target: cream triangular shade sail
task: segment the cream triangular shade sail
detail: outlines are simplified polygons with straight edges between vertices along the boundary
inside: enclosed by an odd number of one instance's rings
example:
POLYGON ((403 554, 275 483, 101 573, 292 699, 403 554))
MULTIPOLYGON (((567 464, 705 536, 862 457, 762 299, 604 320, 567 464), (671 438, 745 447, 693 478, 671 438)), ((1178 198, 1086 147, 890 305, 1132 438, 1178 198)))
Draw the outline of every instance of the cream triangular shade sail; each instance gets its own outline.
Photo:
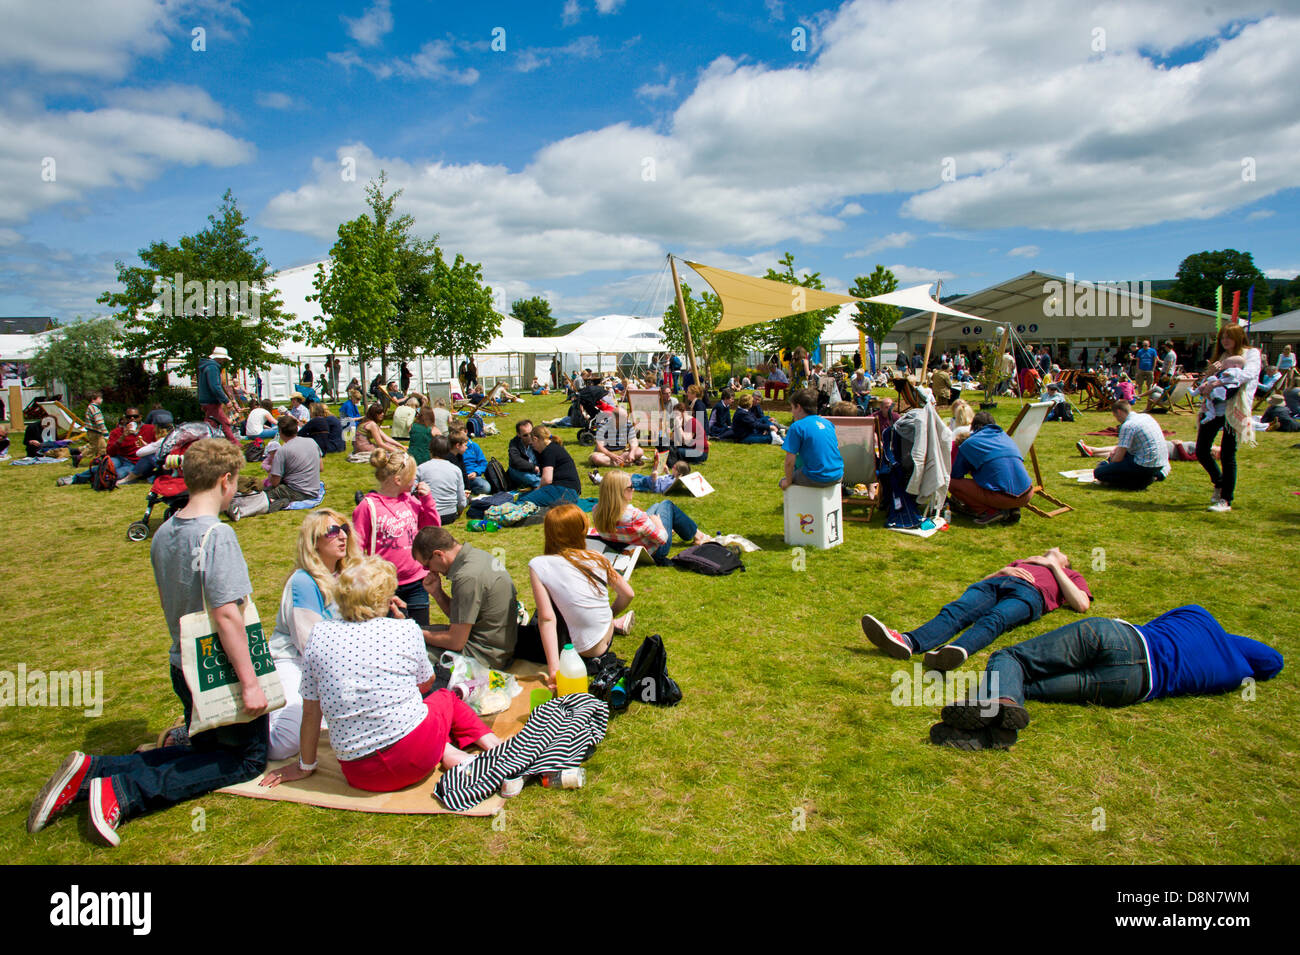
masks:
POLYGON ((723 304, 723 315, 715 331, 723 331, 769 321, 809 311, 861 301, 853 297, 755 277, 687 261, 688 265, 703 277, 718 295, 723 304))
POLYGON ((942 314, 977 321, 981 321, 977 317, 948 307, 935 301, 929 294, 930 284, 924 284, 856 301, 862 301, 942 314))

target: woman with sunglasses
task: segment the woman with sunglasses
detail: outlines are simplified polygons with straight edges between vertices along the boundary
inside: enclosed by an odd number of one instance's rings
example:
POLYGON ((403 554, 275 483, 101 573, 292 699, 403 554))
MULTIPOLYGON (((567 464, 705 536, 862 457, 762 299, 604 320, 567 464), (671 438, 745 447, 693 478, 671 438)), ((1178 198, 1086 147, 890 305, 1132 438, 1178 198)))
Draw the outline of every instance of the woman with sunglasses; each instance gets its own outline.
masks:
POLYGON ((332 509, 320 509, 307 514, 298 536, 294 568, 285 584, 273 631, 267 644, 285 692, 286 706, 270 714, 269 736, 270 740, 269 759, 286 759, 298 752, 303 700, 299 692, 303 654, 310 640, 313 627, 322 620, 338 619, 334 590, 337 576, 345 568, 359 562, 361 553, 346 519, 332 509))
POLYGON ((632 505, 633 491, 629 474, 620 470, 610 470, 602 474, 598 502, 592 513, 592 526, 602 540, 619 545, 639 545, 649 551, 658 565, 666 565, 674 531, 684 541, 699 545, 710 538, 698 530, 696 523, 670 500, 662 499, 644 511, 632 505))

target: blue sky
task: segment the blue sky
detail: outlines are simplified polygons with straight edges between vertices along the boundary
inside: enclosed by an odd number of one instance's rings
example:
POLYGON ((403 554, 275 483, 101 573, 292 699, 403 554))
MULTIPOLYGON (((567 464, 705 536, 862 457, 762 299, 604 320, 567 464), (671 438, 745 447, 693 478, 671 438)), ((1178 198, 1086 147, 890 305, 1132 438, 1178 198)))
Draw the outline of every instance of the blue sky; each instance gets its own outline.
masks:
POLYGON ((559 320, 664 308, 663 256, 667 252, 759 274, 787 249, 839 291, 879 263, 895 269, 904 285, 942 278, 945 293, 975 290, 1030 269, 1108 280, 1172 277, 1183 256, 1203 249, 1242 248, 1272 277, 1299 275, 1300 19, 1294 3, 1067 2, 764 2, 718 4, 589 0, 484 5, 473 10, 419 0, 255 5, 224 0, 129 0, 0 5, 0 314, 95 315, 97 293, 114 286, 114 259, 133 261, 140 246, 198 231, 230 187, 276 269, 326 257, 337 223, 362 211, 364 182, 385 168, 421 232, 481 263, 502 304, 526 295, 547 295, 559 320), (41 178, 52 157, 54 181, 41 178))

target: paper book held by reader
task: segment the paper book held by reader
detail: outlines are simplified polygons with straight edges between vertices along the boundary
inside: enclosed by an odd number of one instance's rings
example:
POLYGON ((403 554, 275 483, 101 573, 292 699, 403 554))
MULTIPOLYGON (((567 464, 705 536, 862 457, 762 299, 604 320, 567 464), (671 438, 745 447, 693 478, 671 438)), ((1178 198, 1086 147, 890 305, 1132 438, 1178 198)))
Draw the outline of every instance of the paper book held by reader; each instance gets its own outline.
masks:
POLYGON ((586 542, 586 549, 603 554, 611 563, 616 571, 626 579, 630 579, 632 572, 637 565, 642 563, 653 564, 653 557, 645 548, 639 545, 616 546, 597 537, 589 536, 586 542))

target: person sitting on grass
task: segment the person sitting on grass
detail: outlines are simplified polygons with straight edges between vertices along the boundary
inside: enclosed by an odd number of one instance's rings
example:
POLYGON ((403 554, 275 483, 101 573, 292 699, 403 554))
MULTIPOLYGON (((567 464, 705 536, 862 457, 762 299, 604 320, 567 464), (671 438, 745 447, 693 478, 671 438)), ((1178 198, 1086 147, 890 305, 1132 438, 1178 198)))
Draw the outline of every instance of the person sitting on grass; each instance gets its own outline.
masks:
POLYGON ((834 426, 817 413, 819 394, 815 389, 807 388, 791 394, 790 405, 793 421, 787 432, 783 447, 785 451, 784 475, 778 484, 783 491, 794 485, 821 488, 839 484, 843 480, 844 468, 834 426))
POLYGON ((391 434, 394 439, 409 439, 410 430, 415 420, 416 414, 420 406, 419 397, 408 396, 394 411, 391 429, 391 434))
POLYGON ((522 419, 516 422, 516 436, 508 443, 507 454, 508 458, 507 479, 517 487, 532 489, 538 487, 541 479, 540 470, 537 465, 537 454, 532 445, 532 435, 533 425, 530 419, 522 419))
POLYGON ((982 526, 1002 521, 1014 523, 1020 519, 1020 509, 1029 503, 1033 495, 1033 485, 1025 468, 1020 450, 995 422, 990 412, 979 412, 972 420, 970 435, 960 443, 953 460, 952 475, 949 485, 950 495, 962 506, 976 512, 975 522, 982 526))
POLYGON ((1052 402, 1052 407, 1048 411, 1045 417, 1045 421, 1057 421, 1074 422, 1073 408, 1063 394, 1060 384, 1054 381, 1047 384, 1042 400, 1052 402))
POLYGON ((1268 396, 1268 406, 1259 420, 1266 425, 1268 431, 1296 432, 1300 430, 1300 420, 1291 410, 1284 395, 1275 393, 1268 396))
POLYGON ((720 399, 714 406, 710 414, 707 431, 708 437, 714 440, 729 440, 733 439, 732 418, 732 409, 735 403, 735 398, 733 390, 729 388, 724 388, 721 393, 720 399))
POLYGON ((494 669, 504 670, 510 667, 516 655, 519 606, 515 586, 503 562, 489 553, 468 543, 458 542, 447 529, 439 527, 426 527, 419 532, 411 546, 411 558, 428 572, 423 586, 446 617, 448 624, 422 624, 424 641, 436 657, 444 650, 462 654, 494 669), (442 583, 444 576, 451 585, 451 595, 445 593, 442 583))
POLYGON ((517 497, 518 503, 532 503, 541 509, 563 501, 573 502, 577 500, 581 492, 581 485, 576 464, 563 445, 562 441, 545 426, 537 426, 532 429, 532 444, 540 474, 539 486, 517 497))
POLYGON ((604 555, 587 549, 587 515, 575 505, 566 503, 548 509, 543 525, 544 553, 528 562, 529 575, 536 611, 535 622, 520 628, 515 657, 546 662, 548 686, 555 692, 560 647, 569 642, 584 660, 596 661, 610 650, 613 636, 630 633, 636 615, 627 609, 635 595, 629 583, 616 571, 604 555), (611 609, 609 594, 616 595, 611 609))
POLYGON ((762 413, 760 404, 757 408, 754 394, 742 394, 736 400, 737 408, 732 419, 733 441, 744 444, 775 444, 781 441, 780 430, 776 423, 762 413))
POLYGON ((430 459, 420 464, 416 471, 416 480, 428 487, 436 503, 441 525, 447 525, 457 520, 468 504, 463 471, 451 459, 451 444, 447 435, 438 434, 432 436, 429 442, 430 459))
POLYGON ((343 426, 341 420, 330 412, 327 406, 321 402, 311 404, 311 416, 308 422, 299 428, 299 435, 314 441, 320 449, 322 455, 346 451, 346 443, 343 437, 343 426))
POLYGON ((384 417, 383 407, 377 403, 372 403, 367 409, 365 419, 358 425, 354 438, 353 447, 356 454, 369 454, 376 450, 381 449, 391 452, 406 451, 405 447, 399 442, 391 438, 381 427, 384 417))
POLYGON ((409 451, 419 466, 429 460, 431 456, 430 445, 431 437, 441 433, 436 426, 434 413, 432 408, 426 406, 419 409, 411 428, 408 444, 409 451))
POLYGON ((157 457, 163 442, 174 430, 173 424, 159 424, 154 427, 155 440, 139 448, 136 463, 124 473, 120 471, 117 483, 119 487, 142 480, 150 479, 161 472, 164 462, 159 461, 157 457))
POLYGON ((279 511, 296 501, 314 499, 320 494, 321 451, 315 441, 299 436, 298 420, 286 414, 278 421, 279 445, 272 457, 265 491, 237 496, 228 510, 228 515, 232 521, 260 514, 279 511))
POLYGON ((1148 415, 1133 411, 1130 403, 1121 399, 1113 401, 1111 410, 1118 423, 1117 443, 1104 462, 1098 464, 1093 473, 1096 481, 1123 489, 1142 490, 1155 481, 1165 479, 1170 471, 1167 445, 1159 423, 1148 415))
POLYGON ((670 440, 667 460, 670 465, 681 459, 693 465, 704 464, 708 458, 709 442, 705 426, 705 414, 692 415, 685 404, 678 404, 670 415, 670 440))
POLYGON ((699 531, 695 522, 671 501, 664 498, 643 512, 631 504, 633 490, 630 475, 620 470, 612 470, 601 475, 598 503, 592 513, 593 531, 603 540, 618 546, 637 545, 644 547, 659 565, 667 564, 673 531, 683 540, 696 545, 708 540, 708 536, 699 531))
POLYGON ((185 479, 189 494, 188 503, 154 533, 149 556, 171 640, 169 657, 171 684, 181 702, 185 725, 191 722, 192 696, 181 668, 181 618, 206 611, 237 677, 243 713, 252 719, 199 733, 185 746, 170 746, 126 756, 89 755, 76 751, 69 755, 36 795, 27 818, 28 833, 35 833, 76 802, 88 801, 90 837, 101 845, 118 846, 121 839, 117 829, 128 819, 252 779, 266 768, 268 737, 267 701, 250 656, 242 605, 252 592, 250 575, 233 528, 220 522, 219 515, 232 502, 244 460, 239 446, 219 437, 195 441, 185 452, 185 479))
POLYGON ((487 460, 480 447, 470 439, 467 432, 463 427, 452 427, 449 433, 449 439, 451 443, 451 460, 461 468, 467 490, 476 494, 487 494, 491 492, 491 486, 484 476, 487 466, 487 460))
POLYGON ((1186 605, 1171 610, 1138 626, 1119 619, 1088 618, 996 652, 990 656, 977 697, 946 705, 930 734, 931 742, 966 750, 1008 749, 1030 721, 1026 700, 1123 707, 1164 697, 1225 693, 1239 688, 1245 680, 1270 680, 1284 668, 1281 653, 1263 642, 1230 633, 1201 605, 1186 605))
POLYGON ((900 632, 889 628, 872 615, 863 615, 861 622, 865 635, 876 646, 893 659, 906 659, 916 653, 924 653, 923 664, 927 670, 947 671, 961 666, 971 654, 979 652, 1011 629, 1036 620, 1063 605, 1082 614, 1089 608, 1092 594, 1082 575, 1071 569, 1068 556, 1055 546, 1044 554, 1016 560, 969 586, 957 600, 944 606, 935 617, 915 630, 900 632))
POLYGON ((392 565, 378 557, 365 557, 340 573, 335 589, 341 620, 322 620, 314 628, 303 658, 301 688, 303 702, 300 761, 267 774, 260 785, 272 786, 309 777, 316 769, 322 717, 329 721, 330 742, 349 786, 371 792, 391 792, 409 787, 428 777, 437 767, 450 768, 474 757, 463 749, 475 744, 484 751, 501 743, 469 706, 447 688, 431 692, 435 674, 416 622, 386 617, 398 582, 392 565))
POLYGON ((276 418, 272 402, 268 399, 262 399, 249 411, 244 423, 244 433, 246 437, 267 440, 274 438, 277 433, 276 418))
POLYGON ((973 407, 966 401, 960 398, 953 402, 950 408, 952 415, 948 425, 956 440, 969 434, 975 413, 973 407))
POLYGON ((590 463, 596 467, 622 467, 639 464, 644 460, 644 451, 639 445, 637 431, 627 411, 621 406, 615 406, 612 412, 602 416, 599 426, 595 429, 595 448, 590 457, 590 463))
POLYGON ((281 760, 298 753, 303 703, 300 693, 303 654, 309 644, 314 626, 322 620, 337 619, 334 591, 337 576, 342 570, 359 562, 362 555, 347 520, 335 511, 320 508, 305 517, 298 536, 294 568, 284 586, 273 630, 268 640, 268 647, 285 694, 286 706, 271 713, 269 725, 269 760, 281 760))

